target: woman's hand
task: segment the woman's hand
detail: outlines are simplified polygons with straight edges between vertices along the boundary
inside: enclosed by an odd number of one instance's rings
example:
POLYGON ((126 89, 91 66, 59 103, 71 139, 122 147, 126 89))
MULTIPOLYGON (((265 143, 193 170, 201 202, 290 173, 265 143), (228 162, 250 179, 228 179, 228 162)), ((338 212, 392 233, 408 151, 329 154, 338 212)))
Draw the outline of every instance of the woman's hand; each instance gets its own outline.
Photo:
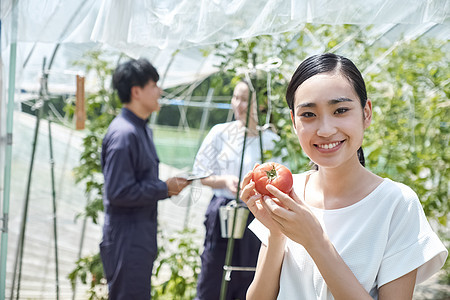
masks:
POLYGON ((294 190, 291 191, 289 195, 282 192, 272 185, 267 185, 267 190, 273 195, 275 199, 265 196, 263 199, 263 205, 269 213, 270 217, 277 225, 281 232, 294 241, 304 246, 308 252, 318 246, 323 242, 324 233, 321 225, 315 216, 302 200, 295 194, 294 190), (275 202, 280 202, 281 206, 275 202))
MULTIPOLYGON (((252 181, 253 171, 251 171, 245 175, 241 184, 241 190, 240 199, 246 203, 249 209, 255 217, 257 219, 266 227, 270 230, 271 234, 275 234, 280 235, 281 233, 280 229, 278 225, 272 218, 269 210, 265 207, 266 205, 263 200, 263 196, 255 191, 255 183, 252 181)), ((259 165, 255 165, 256 168, 259 165)))
POLYGON ((239 181, 238 177, 233 175, 212 175, 205 178, 201 179, 201 183, 210 187, 214 189, 228 189, 232 194, 236 194, 237 192, 238 181, 239 181))
POLYGON ((227 188, 231 193, 235 195, 237 192, 237 188, 239 180, 239 178, 233 175, 224 175, 224 178, 225 188, 227 188))

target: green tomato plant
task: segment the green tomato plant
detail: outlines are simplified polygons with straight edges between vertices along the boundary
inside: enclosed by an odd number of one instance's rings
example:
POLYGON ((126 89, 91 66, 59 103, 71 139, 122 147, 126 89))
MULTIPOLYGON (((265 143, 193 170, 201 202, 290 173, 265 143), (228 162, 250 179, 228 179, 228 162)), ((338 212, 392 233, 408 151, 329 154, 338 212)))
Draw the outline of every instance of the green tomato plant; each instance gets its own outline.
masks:
POLYGON ((164 232, 160 231, 159 240, 163 243, 158 248, 158 256, 155 262, 154 275, 152 280, 157 282, 152 282, 152 299, 159 300, 170 299, 177 300, 191 300, 195 298, 196 294, 196 288, 198 276, 200 272, 200 248, 197 242, 199 239, 194 229, 185 228, 168 237, 164 232), (158 278, 166 278, 161 281, 158 278))
POLYGON ((373 122, 366 133, 364 146, 367 150, 368 166, 376 173, 384 177, 390 177, 406 184, 416 191, 422 203, 427 216, 436 220, 443 226, 447 226, 450 209, 449 197, 450 127, 448 120, 450 113, 449 97, 450 87, 448 80, 450 73, 448 66, 450 56, 437 41, 429 40, 419 40, 407 42, 401 45, 386 57, 379 65, 377 71, 367 74, 368 92, 373 102, 373 122))

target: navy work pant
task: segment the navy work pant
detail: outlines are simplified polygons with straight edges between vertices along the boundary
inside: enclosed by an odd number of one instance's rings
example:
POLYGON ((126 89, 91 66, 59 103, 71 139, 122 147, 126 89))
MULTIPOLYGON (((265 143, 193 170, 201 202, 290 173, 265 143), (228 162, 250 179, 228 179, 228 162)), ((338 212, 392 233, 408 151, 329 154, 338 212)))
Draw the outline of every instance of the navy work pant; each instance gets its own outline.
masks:
MULTIPOLYGON (((197 286, 197 300, 218 300, 220 297, 220 292, 227 248, 228 239, 221 237, 219 210, 220 206, 225 205, 231 200, 221 197, 214 196, 207 209, 205 221, 206 233, 204 244, 204 251, 201 256, 201 271, 199 275, 197 286)), ((251 267, 255 267, 261 243, 257 237, 247 228, 242 239, 235 239, 234 249, 232 259, 232 266, 251 267)), ((228 284, 226 299, 237 299, 244 300, 248 288, 253 279, 254 275, 254 271, 232 271, 231 276, 231 280, 228 284)), ((249 212, 249 217, 247 221, 247 226, 253 219, 253 215, 249 212)))
POLYGON ((156 224, 146 216, 131 214, 115 214, 112 216, 107 216, 103 230, 103 239, 100 245, 100 252, 104 270, 109 289, 109 299, 113 300, 120 299, 127 299, 146 300, 151 299, 151 279, 153 264, 156 257, 156 224))

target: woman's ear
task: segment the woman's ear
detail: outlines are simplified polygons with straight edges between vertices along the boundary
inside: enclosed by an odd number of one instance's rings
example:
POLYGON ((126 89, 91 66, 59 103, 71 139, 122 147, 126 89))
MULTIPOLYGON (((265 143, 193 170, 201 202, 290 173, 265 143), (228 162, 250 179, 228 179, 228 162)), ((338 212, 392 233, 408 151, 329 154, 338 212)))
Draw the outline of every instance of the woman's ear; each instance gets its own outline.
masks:
POLYGON ((367 129, 371 123, 372 119, 372 103, 370 99, 368 99, 365 106, 363 111, 364 117, 364 129, 367 129))

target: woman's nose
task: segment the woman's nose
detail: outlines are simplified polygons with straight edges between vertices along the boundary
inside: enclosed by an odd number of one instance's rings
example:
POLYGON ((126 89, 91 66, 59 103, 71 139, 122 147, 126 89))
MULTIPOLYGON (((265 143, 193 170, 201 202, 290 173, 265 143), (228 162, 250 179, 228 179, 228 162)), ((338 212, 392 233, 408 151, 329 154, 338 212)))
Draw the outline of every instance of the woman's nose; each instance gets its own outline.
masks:
POLYGON ((334 122, 329 118, 327 117, 325 117, 320 119, 319 124, 317 131, 317 134, 318 136, 327 137, 331 136, 337 132, 334 122))

